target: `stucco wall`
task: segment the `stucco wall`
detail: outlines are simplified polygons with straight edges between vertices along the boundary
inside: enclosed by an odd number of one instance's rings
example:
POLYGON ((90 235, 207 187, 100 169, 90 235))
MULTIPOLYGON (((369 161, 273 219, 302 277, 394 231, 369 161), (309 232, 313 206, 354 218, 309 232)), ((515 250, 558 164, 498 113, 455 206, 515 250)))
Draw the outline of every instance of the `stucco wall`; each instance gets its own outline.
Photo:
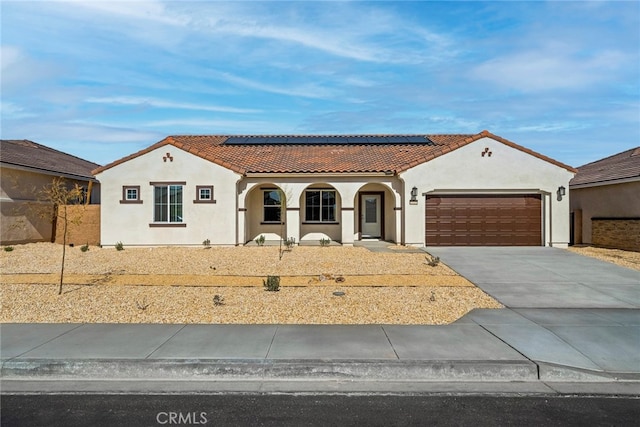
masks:
MULTIPOLYGON (((581 211, 582 220, 581 224, 582 238, 580 242, 576 240, 575 244, 594 244, 592 237, 592 217, 615 217, 619 218, 632 217, 640 217, 640 181, 610 185, 606 185, 581 188, 572 188, 570 191, 570 203, 572 212, 581 211)), ((575 227, 580 227, 580 223, 576 223, 575 227)))
POLYGON ((167 146, 155 150, 116 166, 97 175, 102 187, 101 222, 101 244, 106 245, 114 245, 118 242, 128 245, 201 245, 205 239, 209 239, 212 245, 233 245, 236 240, 236 183, 239 176, 231 171, 172 146, 167 146), (187 182, 183 187, 183 215, 185 227, 152 227, 154 203, 154 188, 151 182, 187 182), (140 186, 141 204, 121 204, 123 186, 140 186), (196 196, 196 187, 202 185, 214 185, 213 197, 217 203, 194 203, 196 196))
MULTIPOLYGON (((56 176, 55 174, 36 173, 31 171, 6 167, 0 167, 0 244, 13 244, 46 241, 51 241, 53 226, 52 220, 53 208, 50 204, 39 200, 43 198, 41 192, 45 186, 49 185, 56 176)), ((94 183, 92 191, 92 202, 97 203, 100 199, 100 187, 99 183, 94 183)), ((88 187, 88 181, 65 179, 66 183, 71 187, 76 183, 81 186, 88 187)))
POLYGON ((543 223, 544 245, 567 247, 569 240, 569 199, 566 195, 562 200, 558 202, 556 193, 559 186, 569 187, 568 181, 575 175, 570 171, 489 138, 483 138, 428 162, 417 166, 401 174, 405 182, 405 198, 409 201, 411 188, 417 186, 419 195, 417 205, 405 205, 405 240, 408 244, 420 246, 424 245, 425 231, 425 193, 441 194, 478 193, 496 194, 503 193, 534 193, 542 195, 543 207, 543 223), (481 156, 484 151, 491 152, 491 156, 481 156))

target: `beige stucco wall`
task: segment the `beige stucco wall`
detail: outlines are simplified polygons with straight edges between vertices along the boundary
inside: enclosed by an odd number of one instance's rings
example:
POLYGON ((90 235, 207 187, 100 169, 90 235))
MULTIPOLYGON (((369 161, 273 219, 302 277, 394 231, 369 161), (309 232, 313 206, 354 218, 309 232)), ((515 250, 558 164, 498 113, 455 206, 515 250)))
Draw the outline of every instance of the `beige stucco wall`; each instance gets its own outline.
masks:
POLYGON ((142 155, 100 173, 97 177, 101 182, 102 187, 101 222, 101 244, 106 245, 114 245, 118 242, 128 245, 201 245, 204 240, 209 239, 212 245, 233 245, 236 240, 236 183, 240 176, 227 169, 172 146, 166 146, 142 155), (153 187, 149 182, 187 182, 183 187, 183 215, 185 227, 149 227, 153 220, 153 187), (121 204, 123 186, 140 186, 141 204, 121 204), (215 204, 193 202, 196 197, 196 189, 197 185, 213 185, 215 204), (164 160, 168 152, 173 159, 164 160))
POLYGON ((565 169, 489 138, 485 137, 426 163, 417 166, 401 174, 405 184, 405 198, 409 201, 411 188, 417 186, 419 195, 417 204, 413 205, 405 204, 405 240, 407 244, 423 246, 425 235, 425 194, 430 193, 448 194, 469 193, 485 193, 489 194, 508 193, 536 193, 542 195, 544 245, 550 246, 567 247, 569 240, 569 199, 566 195, 562 200, 558 202, 556 193, 559 186, 569 187, 568 181, 575 175, 565 169), (491 155, 482 156, 486 148, 491 155))
POLYGON ((609 185, 605 185, 570 189, 570 204, 572 212, 582 211, 582 240, 574 242, 577 244, 592 244, 592 217, 613 217, 617 218, 634 217, 640 217, 640 181, 635 181, 609 185))
MULTIPOLYGON (((13 244, 43 241, 51 241, 53 225, 49 214, 53 214, 53 206, 38 200, 43 198, 40 193, 45 186, 49 185, 56 176, 55 174, 36 173, 28 170, 9 167, 0 167, 0 244, 13 244)), ((93 184, 91 203, 99 203, 100 197, 100 186, 97 182, 93 184)), ((77 184, 86 188, 89 182, 64 178, 69 186, 77 184)))

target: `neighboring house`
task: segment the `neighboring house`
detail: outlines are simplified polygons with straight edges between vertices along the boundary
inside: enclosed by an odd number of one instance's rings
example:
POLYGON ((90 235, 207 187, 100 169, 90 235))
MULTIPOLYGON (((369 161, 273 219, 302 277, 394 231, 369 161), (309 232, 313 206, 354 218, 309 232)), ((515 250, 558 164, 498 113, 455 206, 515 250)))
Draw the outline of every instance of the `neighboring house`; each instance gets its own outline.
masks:
POLYGON ((42 202, 38 193, 56 177, 63 177, 70 186, 77 183, 87 191, 87 202, 96 204, 100 202, 100 188, 91 171, 99 165, 28 140, 0 140, 0 198, 1 216, 0 243, 4 245, 43 241, 53 241, 55 237, 55 224, 52 220, 53 213, 52 206, 42 202), (46 219, 41 216, 51 210, 51 219, 46 219))
POLYGON ((472 135, 271 136, 171 136, 143 150, 93 171, 102 186, 102 244, 111 245, 121 241, 126 245, 197 245, 210 238, 211 244, 242 245, 262 235, 268 240, 279 240, 283 219, 285 230, 282 237, 314 242, 325 237, 348 246, 361 239, 375 238, 408 245, 525 245, 566 247, 569 240, 569 199, 556 194, 565 191, 575 172, 573 168, 487 132, 472 135))
POLYGON ((586 244, 630 250, 640 251, 640 146, 585 165, 578 168, 578 173, 570 182, 570 197, 573 243, 578 244, 586 244))

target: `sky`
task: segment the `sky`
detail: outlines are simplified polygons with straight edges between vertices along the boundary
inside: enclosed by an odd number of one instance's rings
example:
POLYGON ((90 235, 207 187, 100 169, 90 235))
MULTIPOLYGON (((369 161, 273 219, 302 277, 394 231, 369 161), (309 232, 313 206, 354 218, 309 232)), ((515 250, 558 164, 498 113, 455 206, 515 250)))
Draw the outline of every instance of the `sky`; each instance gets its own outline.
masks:
POLYGON ((196 134, 433 134, 490 132, 570 165, 579 166, 640 145, 640 1, 469 1, 350 1, 292 2, 234 1, 1 1, 0 138, 5 139, 28 139, 103 165, 147 147, 169 135, 196 134))

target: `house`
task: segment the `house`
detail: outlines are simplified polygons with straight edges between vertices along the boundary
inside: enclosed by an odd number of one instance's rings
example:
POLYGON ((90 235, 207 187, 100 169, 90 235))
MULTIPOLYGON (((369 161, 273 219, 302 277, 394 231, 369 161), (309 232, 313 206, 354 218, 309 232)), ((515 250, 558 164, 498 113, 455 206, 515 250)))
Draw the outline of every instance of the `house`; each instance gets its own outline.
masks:
MULTIPOLYGON (((1 213, 0 244, 4 245, 43 241, 54 241, 56 237, 56 223, 50 219, 44 219, 42 213, 50 210, 53 219, 53 206, 40 202, 38 193, 56 177, 63 177, 69 186, 77 184, 87 191, 86 202, 97 205, 100 201, 100 188, 91 171, 100 165, 28 140, 0 140, 0 209, 1 213)), ((96 206, 95 213, 99 216, 99 210, 96 206)), ((96 237, 100 229, 96 228, 96 237)))
POLYGON ((93 171, 102 185, 102 244, 113 245, 120 241, 127 245, 197 245, 209 238, 211 244, 242 245, 263 235, 267 241, 293 237, 297 242, 317 242, 327 238, 348 246, 361 239, 380 239, 407 245, 525 245, 566 247, 569 241, 569 200, 562 195, 576 172, 573 168, 488 132, 472 135, 242 136, 170 136, 143 150, 93 171))
POLYGON ((570 190, 573 244, 590 244, 598 246, 640 251, 640 147, 636 147, 597 161, 579 167, 577 175, 570 181, 570 190))

